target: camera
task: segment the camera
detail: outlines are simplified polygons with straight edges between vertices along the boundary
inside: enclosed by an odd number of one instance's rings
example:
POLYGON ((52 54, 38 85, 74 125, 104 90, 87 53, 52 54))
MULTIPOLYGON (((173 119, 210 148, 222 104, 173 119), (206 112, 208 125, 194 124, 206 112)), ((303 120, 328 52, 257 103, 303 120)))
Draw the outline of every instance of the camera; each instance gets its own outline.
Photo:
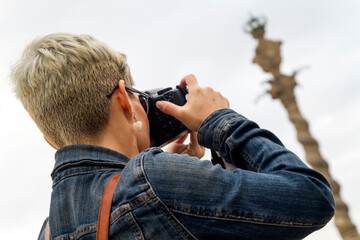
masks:
POLYGON ((190 131, 181 122, 173 117, 162 112, 156 107, 156 101, 168 101, 180 106, 184 105, 187 101, 187 97, 188 93, 187 88, 179 85, 174 88, 169 87, 167 88, 159 88, 146 91, 144 92, 149 95, 148 100, 148 116, 150 127, 150 147, 161 147, 165 145, 175 139, 188 133, 190 131))

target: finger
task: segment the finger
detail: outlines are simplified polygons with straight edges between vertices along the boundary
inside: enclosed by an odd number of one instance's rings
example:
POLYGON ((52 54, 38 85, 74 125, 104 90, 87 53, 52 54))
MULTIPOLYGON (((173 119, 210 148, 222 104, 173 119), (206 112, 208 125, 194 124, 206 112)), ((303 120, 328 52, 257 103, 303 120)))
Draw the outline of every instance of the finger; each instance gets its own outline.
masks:
POLYGON ((195 76, 192 74, 190 74, 181 79, 180 85, 185 87, 188 86, 189 88, 193 87, 198 86, 198 83, 195 76))
POLYGON ((179 154, 184 154, 187 150, 188 146, 186 145, 179 145, 177 148, 179 154))
POLYGON ((188 135, 189 134, 186 134, 178 138, 175 142, 178 144, 183 144, 186 139, 187 139, 188 135))
POLYGON ((157 108, 166 114, 170 115, 176 118, 179 116, 180 107, 179 106, 167 101, 157 101, 156 104, 157 108))
POLYGON ((196 157, 201 158, 205 155, 205 148, 198 143, 197 136, 198 135, 197 132, 192 131, 190 134, 190 143, 194 148, 195 146, 194 150, 196 153, 195 152, 196 157))

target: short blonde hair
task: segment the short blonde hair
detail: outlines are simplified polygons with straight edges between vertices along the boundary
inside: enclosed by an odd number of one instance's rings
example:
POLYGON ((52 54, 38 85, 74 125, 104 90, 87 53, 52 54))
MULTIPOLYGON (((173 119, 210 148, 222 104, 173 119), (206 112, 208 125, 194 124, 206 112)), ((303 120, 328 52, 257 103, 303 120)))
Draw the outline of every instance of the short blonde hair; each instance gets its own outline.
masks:
POLYGON ((133 86, 133 81, 126 60, 126 56, 120 52, 116 52, 103 43, 87 35, 78 35, 59 33, 48 35, 40 39, 36 39, 27 46, 18 62, 14 66, 11 73, 11 78, 14 84, 16 95, 44 135, 48 139, 57 147, 80 143, 86 140, 96 138, 105 128, 108 122, 110 114, 110 101, 106 95, 115 87, 119 80, 123 79, 127 85, 133 86))

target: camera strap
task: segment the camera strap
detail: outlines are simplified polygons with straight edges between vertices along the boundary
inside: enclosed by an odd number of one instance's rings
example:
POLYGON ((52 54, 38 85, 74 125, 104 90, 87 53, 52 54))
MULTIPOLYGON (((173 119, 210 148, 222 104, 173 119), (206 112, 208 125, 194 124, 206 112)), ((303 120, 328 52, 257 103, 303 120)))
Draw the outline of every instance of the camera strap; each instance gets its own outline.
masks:
MULTIPOLYGON (((106 240, 108 239, 109 231, 110 217, 112 202, 113 197, 116 186, 121 174, 122 173, 120 173, 113 176, 108 183, 104 191, 101 202, 99 212, 97 225, 97 229, 96 240, 106 240)), ((45 232, 45 240, 49 240, 51 239, 49 221, 48 221, 46 225, 45 232)))
POLYGON ((225 168, 225 166, 223 160, 218 154, 215 150, 211 149, 211 157, 212 155, 211 162, 214 164, 212 165, 220 164, 222 168, 226 169, 225 168))

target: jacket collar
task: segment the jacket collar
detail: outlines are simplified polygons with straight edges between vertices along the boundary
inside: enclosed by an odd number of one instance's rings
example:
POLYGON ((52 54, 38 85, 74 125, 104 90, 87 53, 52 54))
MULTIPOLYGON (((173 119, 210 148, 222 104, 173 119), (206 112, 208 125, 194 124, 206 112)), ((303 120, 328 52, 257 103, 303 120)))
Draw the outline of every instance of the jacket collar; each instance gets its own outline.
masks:
POLYGON ((90 145, 69 145, 58 150, 55 155, 55 160, 56 160, 54 168, 51 174, 52 179, 54 179, 55 175, 62 170, 70 167, 75 166, 86 163, 98 165, 111 166, 115 168, 122 168, 128 163, 130 159, 126 156, 120 153, 113 150, 98 146, 90 145))

